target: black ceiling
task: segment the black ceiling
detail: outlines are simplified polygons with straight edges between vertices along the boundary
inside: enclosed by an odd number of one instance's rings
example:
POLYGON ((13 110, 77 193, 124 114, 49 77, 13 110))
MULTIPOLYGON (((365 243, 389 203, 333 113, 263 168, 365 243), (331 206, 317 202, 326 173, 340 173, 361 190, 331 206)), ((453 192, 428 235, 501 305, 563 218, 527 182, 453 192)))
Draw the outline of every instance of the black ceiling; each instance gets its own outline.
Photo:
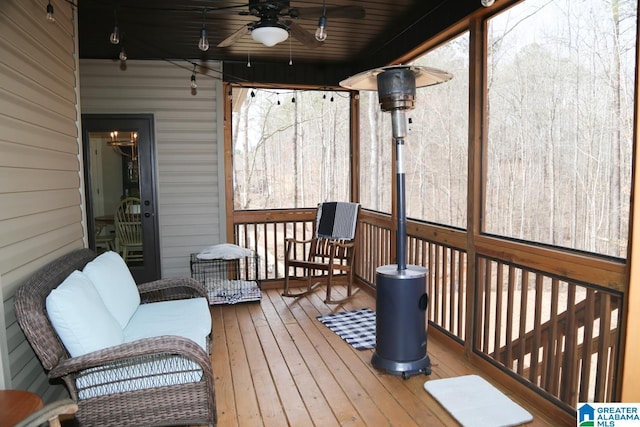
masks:
MULTIPOLYGON (((244 2, 223 0, 80 0, 79 5, 79 42, 81 58, 102 59, 116 59, 123 46, 129 59, 162 59, 198 61, 217 60, 225 61, 225 71, 235 66, 237 75, 250 59, 252 64, 268 63, 285 71, 291 60, 300 69, 339 69, 346 73, 387 64, 480 7, 480 0, 327 0, 327 39, 317 48, 306 46, 294 37, 272 47, 266 47, 252 39, 248 32, 229 47, 216 47, 219 43, 240 29, 258 21, 259 17, 248 14, 251 2, 253 9, 263 7, 271 11, 273 7, 280 11, 279 23, 292 22, 294 26, 307 32, 312 39, 323 7, 322 0, 248 0, 244 2), (210 48, 204 53, 197 48, 203 22, 206 26, 210 48), (108 37, 117 21, 122 40, 119 46, 111 44, 108 37), (359 11, 364 12, 364 17, 357 17, 359 11)), ((317 78, 309 77, 308 82, 300 81, 296 83, 318 84, 317 78)))

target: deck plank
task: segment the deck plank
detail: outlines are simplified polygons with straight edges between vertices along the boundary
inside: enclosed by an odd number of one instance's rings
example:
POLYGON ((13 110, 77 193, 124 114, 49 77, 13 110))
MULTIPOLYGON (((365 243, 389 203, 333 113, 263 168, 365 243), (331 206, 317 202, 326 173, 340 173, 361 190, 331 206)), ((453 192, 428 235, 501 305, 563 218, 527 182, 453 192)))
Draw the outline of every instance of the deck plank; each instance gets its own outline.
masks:
MULTIPOLYGON (((313 358, 313 354, 302 353, 303 347, 292 337, 276 311, 269 298, 266 298, 262 303, 262 309, 271 326, 271 329, 282 354, 292 376, 295 384, 298 388, 301 397, 314 423, 324 426, 338 426, 339 424, 314 377, 309 369, 307 358, 313 358)), ((295 402, 288 402, 285 404, 290 404, 295 402)))
POLYGON ((225 374, 231 370, 225 325, 223 321, 222 310, 218 307, 211 307, 212 323, 212 341, 214 348, 211 355, 214 377, 218 424, 231 427, 237 427, 238 425, 232 379, 230 375, 225 374))
MULTIPOLYGON (((314 378, 336 422, 340 425, 364 426, 361 420, 353 415, 356 411, 337 381, 335 379, 332 372, 319 353, 315 345, 309 338, 305 330, 296 321, 285 324, 288 331, 293 341, 298 348, 307 366, 309 374, 314 378)), ((271 295, 270 301, 275 307, 286 303, 280 297, 271 295)), ((319 421, 314 419, 317 425, 323 425, 319 421)))
MULTIPOLYGON (((478 373, 533 414, 535 419, 528 427, 555 425, 545 415, 486 376, 459 351, 436 339, 428 339, 428 350, 432 363, 431 376, 416 375, 406 380, 399 376, 377 371, 370 362, 374 350, 356 350, 316 319, 318 315, 366 307, 376 309, 373 295, 361 292, 351 300, 339 306, 324 304, 324 290, 297 299, 282 297, 279 289, 263 289, 263 301, 212 307, 213 333, 214 340, 212 356, 219 426, 319 426, 456 426, 456 421, 423 389, 424 381, 478 373)), ((339 296, 345 290, 338 286, 333 291, 339 296)))
MULTIPOLYGON (((214 372, 220 372, 220 375, 228 375, 233 385, 234 397, 238 423, 239 427, 248 426, 263 425, 257 397, 258 390, 255 387, 252 371, 259 370, 259 366, 250 366, 247 355, 250 350, 246 348, 240 330, 235 306, 223 307, 222 311, 229 355, 229 361, 230 369, 221 373, 217 366, 213 366, 214 372)), ((214 342, 213 348, 214 352, 217 350, 214 342)))
POLYGON ((238 304, 236 308, 240 330, 246 351, 247 365, 246 374, 251 376, 263 423, 266 427, 279 427, 287 424, 287 418, 279 397, 284 386, 280 377, 283 372, 276 367, 274 372, 273 365, 277 365, 278 359, 273 348, 263 342, 263 335, 262 330, 265 326, 256 325, 250 315, 248 304, 238 304), (279 380, 274 382, 274 377, 279 380))

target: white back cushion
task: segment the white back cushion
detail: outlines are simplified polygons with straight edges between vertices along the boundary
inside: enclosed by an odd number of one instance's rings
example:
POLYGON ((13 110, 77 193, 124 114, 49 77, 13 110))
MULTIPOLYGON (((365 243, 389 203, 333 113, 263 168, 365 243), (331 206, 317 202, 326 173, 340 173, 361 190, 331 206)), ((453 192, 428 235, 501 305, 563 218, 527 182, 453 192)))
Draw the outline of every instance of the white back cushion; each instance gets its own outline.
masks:
POLYGON ((119 254, 112 251, 108 251, 100 255, 90 262, 84 267, 83 272, 90 278, 98 292, 102 298, 107 308, 123 328, 127 325, 131 317, 140 304, 140 295, 136 284, 126 264, 119 254))
POLYGON ((124 335, 120 325, 107 309, 96 289, 89 278, 81 272, 76 270, 72 273, 55 289, 51 291, 46 300, 46 306, 49 318, 53 326, 69 353, 73 357, 120 344, 124 342, 124 335))

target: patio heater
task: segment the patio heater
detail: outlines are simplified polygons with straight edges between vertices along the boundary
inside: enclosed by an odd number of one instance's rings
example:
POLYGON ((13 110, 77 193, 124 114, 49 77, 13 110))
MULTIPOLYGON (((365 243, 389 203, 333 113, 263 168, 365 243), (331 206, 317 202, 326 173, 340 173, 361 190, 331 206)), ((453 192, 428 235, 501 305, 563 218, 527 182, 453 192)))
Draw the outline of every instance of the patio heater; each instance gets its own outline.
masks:
POLYGON ((414 108, 416 88, 441 83, 452 79, 452 74, 440 70, 427 67, 398 65, 379 68, 358 74, 340 82, 341 86, 355 90, 377 90, 381 110, 391 112, 393 137, 396 150, 396 195, 397 231, 396 244, 397 264, 381 266, 376 269, 376 349, 370 363, 377 369, 406 378, 416 374, 431 375, 431 363, 427 353, 426 310, 428 303, 428 296, 426 292, 426 281, 427 269, 421 266, 406 264, 406 208, 404 152, 404 139, 407 133, 405 112, 414 108))

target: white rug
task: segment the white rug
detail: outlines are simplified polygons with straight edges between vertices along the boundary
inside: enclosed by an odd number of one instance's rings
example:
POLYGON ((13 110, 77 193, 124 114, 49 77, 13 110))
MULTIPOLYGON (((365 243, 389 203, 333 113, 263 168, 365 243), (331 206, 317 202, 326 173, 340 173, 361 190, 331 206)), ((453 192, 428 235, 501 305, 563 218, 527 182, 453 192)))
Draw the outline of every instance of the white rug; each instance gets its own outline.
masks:
POLYGON ((533 421, 532 415, 514 402, 488 382, 478 375, 467 375, 452 378, 432 380, 424 383, 424 388, 464 427, 497 427, 516 426, 533 421))

